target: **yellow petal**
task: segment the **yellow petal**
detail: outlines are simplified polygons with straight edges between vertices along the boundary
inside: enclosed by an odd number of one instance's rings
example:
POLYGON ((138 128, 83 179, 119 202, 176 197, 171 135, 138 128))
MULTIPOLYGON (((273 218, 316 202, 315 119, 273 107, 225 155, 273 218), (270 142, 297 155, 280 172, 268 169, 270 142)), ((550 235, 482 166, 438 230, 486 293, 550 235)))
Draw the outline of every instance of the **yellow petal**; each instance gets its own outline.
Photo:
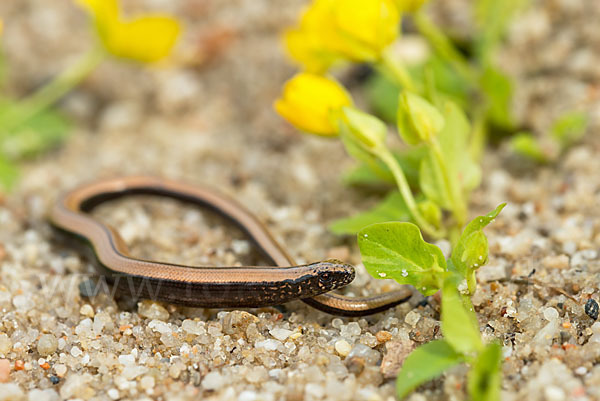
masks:
POLYGON ((344 107, 352 104, 352 98, 341 85, 335 81, 319 75, 307 73, 300 73, 295 76, 284 85, 282 96, 274 104, 276 111, 284 118, 299 129, 313 134, 329 136, 337 135, 338 131, 337 125, 332 119, 332 115, 339 111, 344 107))
POLYGON ((394 0, 315 0, 301 18, 299 25, 286 39, 287 48, 293 58, 299 61, 309 70, 323 72, 333 61, 342 58, 358 62, 373 62, 379 58, 384 48, 396 39, 399 33, 400 16, 394 0), (329 55, 329 60, 322 55, 329 55))
POLYGON ((111 26, 104 40, 104 44, 107 50, 115 56, 141 62, 154 62, 162 59, 169 55, 176 41, 181 29, 178 21, 167 16, 157 15, 155 16, 145 16, 129 21, 116 23, 111 26))
POLYGON ((379 57, 384 48, 396 39, 399 33, 400 16, 396 7, 392 0, 373 0, 365 2, 364 0, 346 0, 338 2, 335 17, 335 24, 341 44, 349 55, 362 61, 371 61, 379 57))
POLYGON ((306 71, 316 73, 323 73, 340 57, 324 48, 319 40, 309 31, 298 29, 290 29, 284 35, 284 43, 290 57, 302 65, 306 71))

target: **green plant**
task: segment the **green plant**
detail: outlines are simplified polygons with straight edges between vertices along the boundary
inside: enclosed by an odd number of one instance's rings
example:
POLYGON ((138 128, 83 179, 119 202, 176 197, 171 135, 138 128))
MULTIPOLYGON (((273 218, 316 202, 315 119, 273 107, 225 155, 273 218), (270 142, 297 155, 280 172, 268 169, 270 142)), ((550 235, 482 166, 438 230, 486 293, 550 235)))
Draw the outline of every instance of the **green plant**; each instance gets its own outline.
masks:
POLYGON ((412 20, 418 34, 428 42, 429 52, 426 58, 408 69, 409 79, 414 82, 408 86, 380 68, 367 84, 367 93, 375 110, 382 116, 391 121, 394 117, 379 100, 382 95, 389 97, 391 93, 416 89, 422 94, 434 87, 440 96, 450 98, 466 110, 470 111, 475 127, 482 127, 477 134, 481 136, 474 143, 473 151, 477 157, 485 144, 485 138, 490 130, 497 134, 502 135, 515 129, 515 123, 510 109, 513 87, 511 80, 496 63, 495 56, 510 22, 515 14, 527 5, 528 0, 478 0, 474 3, 472 40, 458 43, 432 21, 422 7, 410 10, 407 14, 412 20))
POLYGON ((549 135, 541 138, 535 136, 529 132, 520 132, 511 138, 510 144, 513 151, 519 155, 539 163, 545 164, 556 161, 567 149, 579 141, 585 132, 588 123, 588 119, 586 114, 580 112, 570 111, 559 116, 553 123, 549 131, 549 135))
MULTIPOLYGON (((412 285, 425 295, 442 294, 441 322, 444 339, 433 341, 418 348, 407 358, 398 378, 398 396, 402 398, 419 385, 438 376, 454 365, 467 362, 471 367, 467 387, 472 401, 498 400, 501 380, 501 347, 498 343, 483 344, 470 297, 476 290, 476 270, 488 260, 488 242, 483 230, 502 210, 504 203, 487 215, 478 217, 467 224, 470 193, 480 184, 481 172, 478 162, 491 132, 500 137, 515 130, 516 125, 510 110, 513 83, 495 63, 495 55, 511 18, 528 0, 476 0, 475 5, 475 40, 460 48, 431 20, 422 8, 424 0, 395 0, 396 10, 390 0, 372 0, 360 3, 367 8, 358 13, 356 1, 314 0, 295 28, 286 33, 285 40, 289 54, 306 70, 288 81, 276 106, 277 111, 300 130, 313 134, 340 138, 348 154, 358 162, 358 166, 345 176, 345 182, 352 185, 373 185, 389 191, 383 200, 370 210, 332 222, 330 229, 337 234, 358 234, 358 242, 364 265, 373 277, 412 285), (336 66, 348 62, 368 63, 375 72, 367 84, 365 92, 373 109, 384 120, 358 109, 344 88, 326 73, 336 66), (399 34, 393 27, 399 23, 401 14, 409 15, 418 32, 429 44, 430 54, 420 65, 410 66, 397 55, 392 44, 399 34), (452 245, 451 257, 446 259, 438 247, 424 241, 423 235, 432 239, 449 238, 452 245), (394 123, 404 145, 400 150, 389 147, 387 137, 390 129, 385 122, 394 123)), ((563 146, 568 146, 578 139, 579 121, 573 117, 556 124, 554 137, 563 146)), ((521 135, 516 147, 536 154, 531 138, 521 135)))
POLYGON ((441 325, 444 339, 432 341, 419 347, 406 358, 397 379, 398 398, 403 398, 421 384, 437 377, 450 368, 461 363, 467 363, 472 366, 468 379, 468 389, 471 400, 476 401, 499 400, 499 391, 501 380, 501 347, 496 342, 484 345, 480 336, 477 319, 469 297, 475 292, 475 271, 488 261, 488 244, 483 228, 493 221, 505 205, 502 204, 489 214, 475 218, 464 229, 453 250, 450 258, 446 260, 438 247, 423 240, 419 228, 412 223, 402 222, 377 223, 363 228, 358 234, 358 241, 364 265, 372 276, 378 278, 390 278, 402 284, 411 284, 425 295, 432 295, 438 291, 442 292, 441 325))
MULTIPOLYGON (((10 189, 18 179, 18 162, 26 158, 35 156, 61 142, 68 136, 70 122, 58 111, 50 107, 59 100, 93 71, 99 64, 109 56, 141 63, 152 63, 163 59, 169 55, 180 32, 179 23, 171 17, 162 15, 144 15, 131 19, 125 19, 120 14, 118 0, 75 0, 78 4, 87 10, 91 15, 98 39, 94 46, 78 60, 45 85, 24 99, 16 100, 0 95, 0 190, 10 189)), ((3 58, 0 62, 0 79, 5 78, 3 58)))

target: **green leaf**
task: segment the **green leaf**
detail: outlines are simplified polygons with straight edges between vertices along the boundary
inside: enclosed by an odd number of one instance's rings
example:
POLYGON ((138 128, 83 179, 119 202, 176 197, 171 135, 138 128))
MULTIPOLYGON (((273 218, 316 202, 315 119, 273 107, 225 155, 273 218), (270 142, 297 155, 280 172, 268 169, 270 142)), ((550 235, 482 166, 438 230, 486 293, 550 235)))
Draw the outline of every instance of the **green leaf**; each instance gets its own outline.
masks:
POLYGON ((520 132, 510 139, 510 147, 516 154, 539 163, 546 163, 550 161, 550 158, 543 149, 538 141, 531 133, 525 132, 520 132))
MULTIPOLYGON (((364 163, 361 164, 346 174, 343 179, 346 185, 366 186, 391 184, 395 188, 395 181, 392 174, 384 163, 379 160, 374 161, 377 165, 377 170, 373 170, 370 166, 364 163)), ((411 188, 419 189, 418 177, 419 175, 419 169, 422 158, 426 155, 427 151, 424 146, 419 146, 393 153, 404 173, 411 188)))
POLYGON ((394 183, 393 177, 389 171, 383 177, 374 172, 369 166, 363 163, 361 163, 344 173, 342 180, 345 185, 352 186, 387 186, 394 183))
POLYGON ((419 174, 421 190, 426 197, 445 209, 452 209, 452 196, 450 192, 451 188, 446 184, 443 173, 443 169, 435 155, 431 149, 422 161, 419 174))
POLYGON ((57 145, 67 137, 69 132, 69 125, 67 120, 60 114, 54 110, 48 109, 40 112, 25 121, 15 128, 9 131, 3 130, 4 119, 11 120, 16 115, 28 112, 21 104, 6 100, 0 101, 1 118, 0 121, 0 153, 9 158, 14 159, 35 156, 44 151, 57 145))
POLYGON ((419 386, 430 380, 434 379, 442 375, 443 372, 454 366, 464 362, 463 356, 457 352, 444 340, 434 340, 415 349, 405 360, 397 378, 396 385, 397 395, 399 399, 403 398, 419 386))
POLYGON ((467 280, 468 288, 470 293, 474 292, 475 288, 475 271, 487 262, 488 256, 488 248, 487 239, 482 231, 488 224, 492 222, 506 205, 506 203, 502 203, 495 209, 491 212, 483 216, 476 217, 466 226, 452 252, 451 260, 454 267, 459 274, 467 280))
POLYGON ((428 149, 428 154, 422 159, 419 176, 421 189, 426 196, 445 209, 451 209, 451 191, 458 186, 466 194, 479 185, 481 178, 481 170, 468 151, 468 144, 470 133, 470 126, 464 112, 453 103, 447 100, 444 109, 445 126, 439 134, 438 138, 450 181, 448 186, 444 178, 442 168, 439 161, 436 157, 433 149, 428 149))
POLYGON ((501 346, 497 343, 491 343, 486 346, 476 359, 472 366, 468 379, 468 388, 470 397, 472 401, 500 401, 500 392, 502 377, 501 363, 502 359, 502 351, 501 346))
MULTIPOLYGON (((461 109, 467 109, 469 106, 469 93, 471 84, 458 74, 451 64, 448 63, 435 53, 432 53, 430 57, 422 63, 417 64, 409 67, 410 74, 415 81, 428 83, 428 81, 432 81, 436 84, 434 88, 442 103, 433 103, 438 106, 446 101, 451 101, 459 105, 461 109)), ((397 99, 394 103, 397 108, 397 99)), ((425 88, 429 91, 433 88, 425 88)))
POLYGON ((451 171, 456 177, 456 181, 462 190, 467 193, 479 186, 481 182, 481 169, 478 163, 474 161, 469 151, 469 143, 471 135, 471 127, 463 111, 455 104, 451 102, 447 102, 445 108, 446 125, 438 137, 445 157, 450 167, 451 171))
POLYGON ((571 111, 560 116, 555 120, 550 131, 552 137, 560 144, 562 149, 565 149, 580 140, 585 132, 588 124, 588 117, 584 112, 571 111))
POLYGON ((368 272, 375 278, 391 278, 402 284, 411 284, 425 295, 431 295, 440 290, 446 268, 446 262, 441 251, 437 246, 425 242, 418 227, 412 223, 402 222, 389 222, 369 225, 361 230, 358 234, 358 242, 363 262, 368 272))
POLYGON ((441 228, 442 213, 438 205, 434 202, 428 199, 423 199, 417 202, 417 207, 420 213, 422 214, 426 221, 436 228, 441 228))
POLYGON ((461 263, 465 265, 469 269, 477 269, 488 262, 488 242, 486 237, 482 230, 480 230, 472 233, 463 239, 464 251, 461 256, 461 263))
POLYGON ((18 179, 19 175, 19 169, 15 164, 10 161, 0 157, 0 190, 8 191, 13 188, 18 179))
POLYGON ((488 105, 488 116, 491 122, 497 126, 509 130, 514 127, 514 119, 511 112, 511 105, 513 94, 512 82, 508 76, 496 68, 492 67, 491 65, 487 65, 484 69, 482 74, 480 83, 482 91, 485 93, 488 105))
POLYGON ((441 313, 442 325, 442 331, 447 342, 457 351, 463 354, 469 354, 474 352, 480 350, 482 346, 480 334, 475 313, 468 297, 463 297, 459 292, 458 287, 463 280, 460 276, 453 274, 447 278, 444 282, 442 293, 442 309, 441 313))
POLYGON ((328 227, 332 232, 338 235, 351 234, 356 234, 363 228, 371 224, 392 221, 406 221, 410 219, 410 213, 400 193, 396 191, 390 193, 383 201, 370 210, 360 213, 350 217, 337 220, 328 227))
POLYGON ((431 138, 436 136, 444 126, 445 123, 443 115, 438 111, 436 107, 420 96, 404 90, 400 95, 397 119, 397 123, 398 131, 402 139, 409 145, 416 145, 422 142, 428 142, 431 138))
POLYGON ((435 54, 427 60, 427 62, 422 71, 426 71, 426 67, 432 71, 437 89, 445 98, 460 106, 463 110, 470 106, 468 96, 470 84, 461 75, 456 73, 455 69, 448 63, 435 54))

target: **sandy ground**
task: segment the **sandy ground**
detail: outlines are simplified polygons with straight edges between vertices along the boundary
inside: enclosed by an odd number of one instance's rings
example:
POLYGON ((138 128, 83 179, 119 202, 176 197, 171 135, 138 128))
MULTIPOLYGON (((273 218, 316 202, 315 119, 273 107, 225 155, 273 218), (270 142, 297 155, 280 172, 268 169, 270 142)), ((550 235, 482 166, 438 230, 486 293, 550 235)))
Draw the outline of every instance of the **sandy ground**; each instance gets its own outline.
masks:
MULTIPOLYGON (((107 62, 61 105, 79 123, 65 146, 26 165, 20 187, 0 203, 0 382, 0 399, 177 399, 302 400, 394 400, 394 367, 411 348, 440 336, 438 302, 417 297, 392 310, 362 319, 341 319, 314 310, 297 301, 278 309, 227 311, 195 309, 118 299, 102 294, 92 299, 82 298, 76 286, 94 270, 85 258, 56 242, 44 216, 59 193, 87 180, 124 174, 153 174, 214 186, 239 199, 265 223, 300 263, 335 256, 359 265, 360 258, 353 238, 337 238, 327 231, 326 223, 370 205, 376 198, 340 185, 340 175, 352 164, 338 142, 302 136, 279 119, 270 106, 284 80, 293 73, 280 48, 278 33, 294 19, 303 1, 229 0, 127 1, 128 12, 153 9, 174 13, 186 21, 186 32, 173 65, 144 70, 117 62, 107 62)), ((600 121, 599 6, 582 0, 536 2, 513 26, 500 62, 518 81, 514 108, 519 120, 543 134, 556 114, 573 108, 589 111, 591 122, 586 141, 570 150, 558 164, 543 168, 523 169, 503 147, 489 151, 484 163, 484 184, 474 195, 471 209, 474 216, 506 200, 510 204, 488 231, 491 263, 480 271, 478 291, 474 298, 484 338, 502 340, 505 349, 503 400, 600 400, 600 325, 583 312, 588 298, 598 300, 600 229, 600 189, 597 129, 600 121), (531 275, 527 282, 515 278, 531 275)), ((207 212, 172 202, 144 199, 122 201, 102 207, 96 215, 118 228, 135 255, 185 263, 229 264, 261 261, 241 234, 207 212)), ((20 95, 41 84, 85 49, 90 37, 85 18, 69 1, 25 1, 0 3, 0 14, 5 22, 3 46, 11 67, 10 90, 20 95)), ((409 400, 465 400, 465 367, 460 367, 413 393, 409 400)), ((468 34, 464 1, 446 1, 435 10, 436 16, 457 33, 468 34)), ((358 295, 393 289, 395 283, 372 279, 358 265, 359 275, 345 293, 358 295)))

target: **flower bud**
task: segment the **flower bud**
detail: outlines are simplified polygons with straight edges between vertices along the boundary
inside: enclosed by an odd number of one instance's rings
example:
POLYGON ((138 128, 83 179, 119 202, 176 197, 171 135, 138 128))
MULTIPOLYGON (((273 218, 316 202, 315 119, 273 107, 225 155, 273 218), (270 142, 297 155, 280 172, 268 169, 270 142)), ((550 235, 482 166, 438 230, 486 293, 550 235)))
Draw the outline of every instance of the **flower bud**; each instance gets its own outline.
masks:
POLYGON ((343 107, 352 105, 352 99, 346 90, 336 81, 323 76, 307 73, 298 73, 284 85, 282 96, 274 104, 276 111, 286 120, 300 130, 317 135, 328 136, 337 136, 339 128, 334 115, 340 112, 343 107))
POLYGON ((343 123, 347 129, 349 135, 364 148, 369 149, 373 149, 383 144, 387 133, 387 126, 380 120, 376 117, 352 107, 344 107, 342 110, 342 119, 343 123))
POLYGON ((445 123, 444 117, 433 105, 423 98, 410 92, 404 91, 400 96, 397 117, 398 130, 401 137, 407 144, 416 145, 422 142, 427 142, 436 135, 443 127, 445 123))

